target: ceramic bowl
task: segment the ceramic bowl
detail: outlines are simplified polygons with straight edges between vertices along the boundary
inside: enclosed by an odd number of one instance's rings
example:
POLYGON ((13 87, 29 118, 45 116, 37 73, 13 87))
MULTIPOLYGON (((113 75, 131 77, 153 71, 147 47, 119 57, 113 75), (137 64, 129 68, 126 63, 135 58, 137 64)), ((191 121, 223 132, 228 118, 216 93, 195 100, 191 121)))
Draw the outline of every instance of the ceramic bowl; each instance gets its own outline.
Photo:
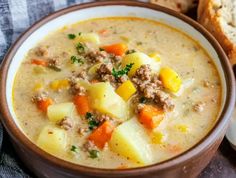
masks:
POLYGON ((105 1, 74 6, 58 11, 42 19, 29 28, 12 46, 6 55, 1 67, 0 92, 0 109, 2 117, 2 122, 10 136, 16 151, 26 166, 38 177, 63 178, 88 177, 139 177, 143 176, 165 178, 176 177, 174 178, 196 177, 209 162, 215 153, 225 134, 228 123, 229 123, 235 100, 234 83, 232 71, 226 56, 222 49, 214 38, 202 27, 198 23, 183 15, 163 7, 132 1, 105 1), (219 72, 222 84, 222 106, 219 118, 212 130, 197 144, 190 149, 179 155, 173 158, 160 163, 139 168, 134 168, 121 170, 107 169, 100 169, 83 166, 71 163, 60 159, 48 154, 39 148, 28 139, 20 127, 13 109, 12 96, 12 91, 15 75, 27 51, 46 35, 51 32, 66 25, 72 24, 76 22, 93 18, 106 17, 123 16, 138 17, 150 19, 166 24, 183 32, 200 43, 202 46, 212 58, 219 72))

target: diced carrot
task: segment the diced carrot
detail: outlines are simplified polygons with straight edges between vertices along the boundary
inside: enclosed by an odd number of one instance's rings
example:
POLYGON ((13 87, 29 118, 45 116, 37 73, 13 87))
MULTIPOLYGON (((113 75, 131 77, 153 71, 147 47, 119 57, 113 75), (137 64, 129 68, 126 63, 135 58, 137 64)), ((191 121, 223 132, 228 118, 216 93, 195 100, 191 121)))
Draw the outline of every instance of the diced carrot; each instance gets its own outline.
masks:
POLYGON ((102 149, 105 145, 107 141, 108 142, 110 140, 112 133, 114 129, 114 127, 112 123, 108 121, 105 121, 104 123, 95 130, 92 133, 88 138, 91 142, 92 141, 98 148, 102 149))
POLYGON ((162 109, 155 107, 151 105, 145 105, 142 109, 140 113, 139 114, 139 120, 145 127, 149 129, 153 129, 157 127, 160 123, 164 117, 164 111, 162 109))
POLYGON ((34 59, 31 61, 31 64, 39 65, 44 66, 46 67, 48 64, 48 62, 44 60, 34 59))
POLYGON ((106 29, 101 29, 103 30, 99 30, 98 33, 101 35, 106 35, 109 31, 106 29))
POLYGON ((103 49, 107 52, 110 53, 114 54, 118 56, 121 56, 125 54, 125 53, 128 49, 127 45, 122 43, 116 43, 118 44, 114 44, 106 46, 100 47, 103 49))
POLYGON ((88 97, 86 96, 80 95, 76 95, 74 98, 74 103, 78 112, 80 115, 84 115, 88 112, 90 111, 89 102, 88 97))
POLYGON ((47 112, 48 105, 49 106, 53 104, 53 100, 51 98, 47 98, 43 100, 39 100, 37 103, 37 105, 38 109, 39 109, 44 112, 47 112))

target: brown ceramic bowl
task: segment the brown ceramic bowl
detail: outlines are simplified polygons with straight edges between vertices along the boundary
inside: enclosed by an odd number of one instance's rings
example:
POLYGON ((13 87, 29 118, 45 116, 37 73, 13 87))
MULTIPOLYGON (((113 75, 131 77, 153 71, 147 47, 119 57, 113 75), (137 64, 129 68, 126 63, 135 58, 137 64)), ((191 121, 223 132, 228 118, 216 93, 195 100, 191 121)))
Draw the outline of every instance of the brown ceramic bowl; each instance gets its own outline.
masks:
POLYGON ((89 177, 139 177, 144 176, 153 177, 168 178, 173 177, 177 178, 196 177, 209 162, 215 153, 225 134, 233 108, 235 99, 235 86, 232 71, 226 56, 222 49, 214 38, 202 27, 198 23, 183 15, 159 6, 131 1, 107 1, 80 5, 67 8, 54 13, 44 18, 35 24, 22 35, 9 50, 1 67, 0 92, 0 109, 2 116, 2 122, 11 138, 16 151, 24 163, 33 173, 39 177, 62 178, 89 177), (107 16, 133 16, 151 19, 165 23, 182 31, 196 40, 203 46, 212 58, 220 74, 223 87, 222 102, 222 109, 218 121, 208 135, 204 137, 201 141, 190 149, 180 155, 166 161, 156 164, 139 168, 135 168, 124 170, 104 169, 100 169, 77 165, 57 158, 43 151, 34 144, 27 138, 19 127, 12 105, 12 88, 16 71, 28 50, 48 33, 67 24, 86 19, 97 17, 105 17, 107 16))

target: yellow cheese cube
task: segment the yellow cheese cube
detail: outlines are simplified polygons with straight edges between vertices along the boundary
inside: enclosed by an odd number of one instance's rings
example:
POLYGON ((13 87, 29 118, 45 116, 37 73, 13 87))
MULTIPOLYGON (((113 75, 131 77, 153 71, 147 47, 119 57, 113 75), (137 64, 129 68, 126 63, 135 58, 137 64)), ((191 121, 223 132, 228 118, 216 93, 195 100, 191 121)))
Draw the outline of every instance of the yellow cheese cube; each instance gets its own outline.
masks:
POLYGON ((164 87, 167 89, 168 89, 173 92, 178 92, 181 87, 182 82, 178 74, 172 69, 168 67, 167 67, 160 69, 160 78, 162 82, 164 87))
POLYGON ((133 84, 130 80, 128 80, 126 81, 119 86, 116 91, 116 93, 120 96, 126 101, 136 92, 136 89, 133 84))

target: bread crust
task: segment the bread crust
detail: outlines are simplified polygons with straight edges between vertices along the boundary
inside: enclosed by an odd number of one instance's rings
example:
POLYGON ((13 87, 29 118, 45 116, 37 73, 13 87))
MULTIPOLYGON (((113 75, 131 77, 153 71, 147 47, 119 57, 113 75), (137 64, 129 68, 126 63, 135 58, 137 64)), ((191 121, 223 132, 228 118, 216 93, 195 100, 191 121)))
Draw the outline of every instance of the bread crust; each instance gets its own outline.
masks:
POLYGON ((196 6, 197 3, 195 2, 198 0, 150 0, 151 3, 156 4, 169 8, 178 12, 180 12, 184 13, 188 11, 190 9, 196 6))
POLYGON ((229 33, 227 37, 227 35, 225 31, 224 30, 225 27, 223 27, 221 22, 220 22, 222 14, 221 13, 219 7, 216 8, 215 1, 217 0, 201 0, 199 1, 198 12, 198 22, 204 26, 218 41, 221 45, 227 54, 229 58, 232 65, 235 64, 236 64, 236 44, 230 38, 229 33))

